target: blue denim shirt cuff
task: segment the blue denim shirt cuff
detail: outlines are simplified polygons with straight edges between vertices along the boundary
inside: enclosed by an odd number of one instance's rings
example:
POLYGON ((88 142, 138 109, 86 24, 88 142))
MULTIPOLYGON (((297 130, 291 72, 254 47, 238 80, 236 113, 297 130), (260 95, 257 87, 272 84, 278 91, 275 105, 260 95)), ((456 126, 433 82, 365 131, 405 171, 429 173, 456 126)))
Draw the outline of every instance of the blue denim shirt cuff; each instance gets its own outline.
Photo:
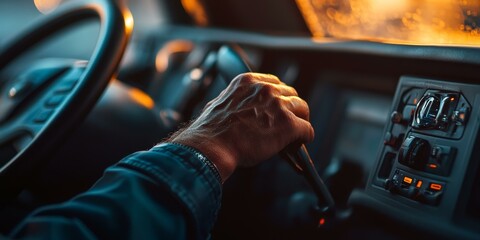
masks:
POLYGON ((154 147, 148 151, 138 152, 133 154, 119 162, 119 164, 140 170, 147 174, 154 180, 175 195, 191 214, 193 217, 200 235, 207 238, 215 222, 221 202, 222 187, 216 176, 216 174, 212 169, 199 159, 195 152, 176 144, 167 143, 163 143, 154 147))

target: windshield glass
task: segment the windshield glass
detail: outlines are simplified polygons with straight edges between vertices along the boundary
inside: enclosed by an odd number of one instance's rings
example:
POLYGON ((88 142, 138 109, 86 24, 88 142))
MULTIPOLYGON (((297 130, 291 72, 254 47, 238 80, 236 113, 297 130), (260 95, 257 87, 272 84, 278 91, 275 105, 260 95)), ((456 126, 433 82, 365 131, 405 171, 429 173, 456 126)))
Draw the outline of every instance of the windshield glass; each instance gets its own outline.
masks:
POLYGON ((350 39, 369 40, 386 42, 434 45, 480 45, 480 1, 476 0, 295 0, 314 38, 321 38, 330 37, 342 39, 350 39))

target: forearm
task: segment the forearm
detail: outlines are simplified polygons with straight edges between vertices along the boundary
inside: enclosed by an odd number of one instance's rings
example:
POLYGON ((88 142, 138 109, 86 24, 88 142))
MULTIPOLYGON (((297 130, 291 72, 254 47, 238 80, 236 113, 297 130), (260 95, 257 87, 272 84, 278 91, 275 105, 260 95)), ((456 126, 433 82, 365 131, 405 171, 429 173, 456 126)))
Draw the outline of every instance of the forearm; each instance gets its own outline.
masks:
POLYGON ((152 238, 179 239, 206 238, 213 225, 220 204, 221 186, 212 172, 189 151, 172 145, 168 145, 155 148, 147 152, 139 152, 124 159, 118 164, 108 169, 100 180, 88 191, 63 204, 46 207, 39 210, 25 220, 11 236, 16 237, 66 238, 73 236, 84 238, 137 238, 141 236, 152 238))

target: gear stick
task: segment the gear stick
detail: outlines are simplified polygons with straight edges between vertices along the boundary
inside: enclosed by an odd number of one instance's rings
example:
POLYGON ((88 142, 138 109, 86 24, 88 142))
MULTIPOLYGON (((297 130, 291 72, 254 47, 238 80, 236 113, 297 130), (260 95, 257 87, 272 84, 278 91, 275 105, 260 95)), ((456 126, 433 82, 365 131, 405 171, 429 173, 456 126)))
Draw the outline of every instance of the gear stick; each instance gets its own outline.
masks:
MULTIPOLYGON (((325 184, 323 182, 315 168, 315 167, 304 144, 290 144, 280 152, 280 156, 289 162, 295 170, 305 177, 315 193, 318 199, 318 227, 331 226, 339 220, 343 220, 347 218, 349 214, 348 210, 340 212, 335 209, 335 203, 333 198, 325 184)), ((216 68, 219 74, 229 81, 239 74, 252 71, 250 68, 245 62, 238 52, 228 46, 222 46, 218 51, 216 68)))

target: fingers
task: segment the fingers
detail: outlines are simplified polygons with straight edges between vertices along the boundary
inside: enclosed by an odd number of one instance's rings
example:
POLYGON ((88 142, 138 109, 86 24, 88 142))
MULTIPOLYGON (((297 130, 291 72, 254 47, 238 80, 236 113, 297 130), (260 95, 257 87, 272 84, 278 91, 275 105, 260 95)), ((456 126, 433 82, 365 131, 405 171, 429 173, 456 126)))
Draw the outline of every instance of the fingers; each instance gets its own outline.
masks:
POLYGON ((232 82, 238 81, 250 83, 259 82, 269 83, 274 84, 285 85, 279 78, 274 75, 270 74, 266 74, 250 72, 248 73, 244 73, 239 75, 232 80, 232 82))
POLYGON ((298 94, 296 90, 294 88, 283 84, 284 85, 274 84, 268 84, 273 86, 274 87, 279 91, 279 95, 284 96, 298 96, 298 94))
POLYGON ((313 141, 314 137, 314 130, 309 120, 309 108, 307 103, 302 99, 296 96, 284 97, 280 97, 280 98, 284 107, 292 114, 291 117, 293 124, 291 125, 293 132, 293 137, 295 142, 300 142, 305 143, 313 141))
POLYGON ((241 84, 253 84, 256 88, 256 92, 261 96, 265 94, 271 97, 275 97, 276 96, 279 101, 280 106, 285 109, 282 111, 288 111, 288 114, 291 121, 289 125, 292 129, 293 138, 301 142, 309 142, 313 141, 314 135, 314 130, 309 121, 309 113, 310 113, 308 105, 304 100, 298 97, 297 91, 293 88, 280 81, 276 76, 268 74, 252 73, 245 73, 236 77, 241 84))
POLYGON ((284 83, 280 81, 280 79, 276 76, 271 74, 253 73, 252 72, 250 73, 241 74, 244 75, 241 77, 245 77, 254 79, 258 81, 270 83, 275 84, 280 84, 285 85, 284 83))
POLYGON ((296 96, 290 96, 288 97, 284 96, 280 96, 280 100, 282 105, 296 116, 307 121, 309 120, 309 108, 307 103, 302 99, 296 96))
POLYGON ((307 143, 313 141, 314 137, 314 130, 310 122, 307 121, 303 119, 297 118, 297 121, 295 121, 295 125, 296 125, 294 128, 296 132, 297 138, 299 142, 307 143))
POLYGON ((274 88, 272 89, 267 89, 267 92, 274 92, 284 96, 299 96, 296 90, 282 82, 279 78, 274 75, 257 73, 249 72, 251 73, 246 73, 238 75, 232 82, 240 82, 241 85, 251 85, 249 84, 257 85, 257 88, 274 88))

